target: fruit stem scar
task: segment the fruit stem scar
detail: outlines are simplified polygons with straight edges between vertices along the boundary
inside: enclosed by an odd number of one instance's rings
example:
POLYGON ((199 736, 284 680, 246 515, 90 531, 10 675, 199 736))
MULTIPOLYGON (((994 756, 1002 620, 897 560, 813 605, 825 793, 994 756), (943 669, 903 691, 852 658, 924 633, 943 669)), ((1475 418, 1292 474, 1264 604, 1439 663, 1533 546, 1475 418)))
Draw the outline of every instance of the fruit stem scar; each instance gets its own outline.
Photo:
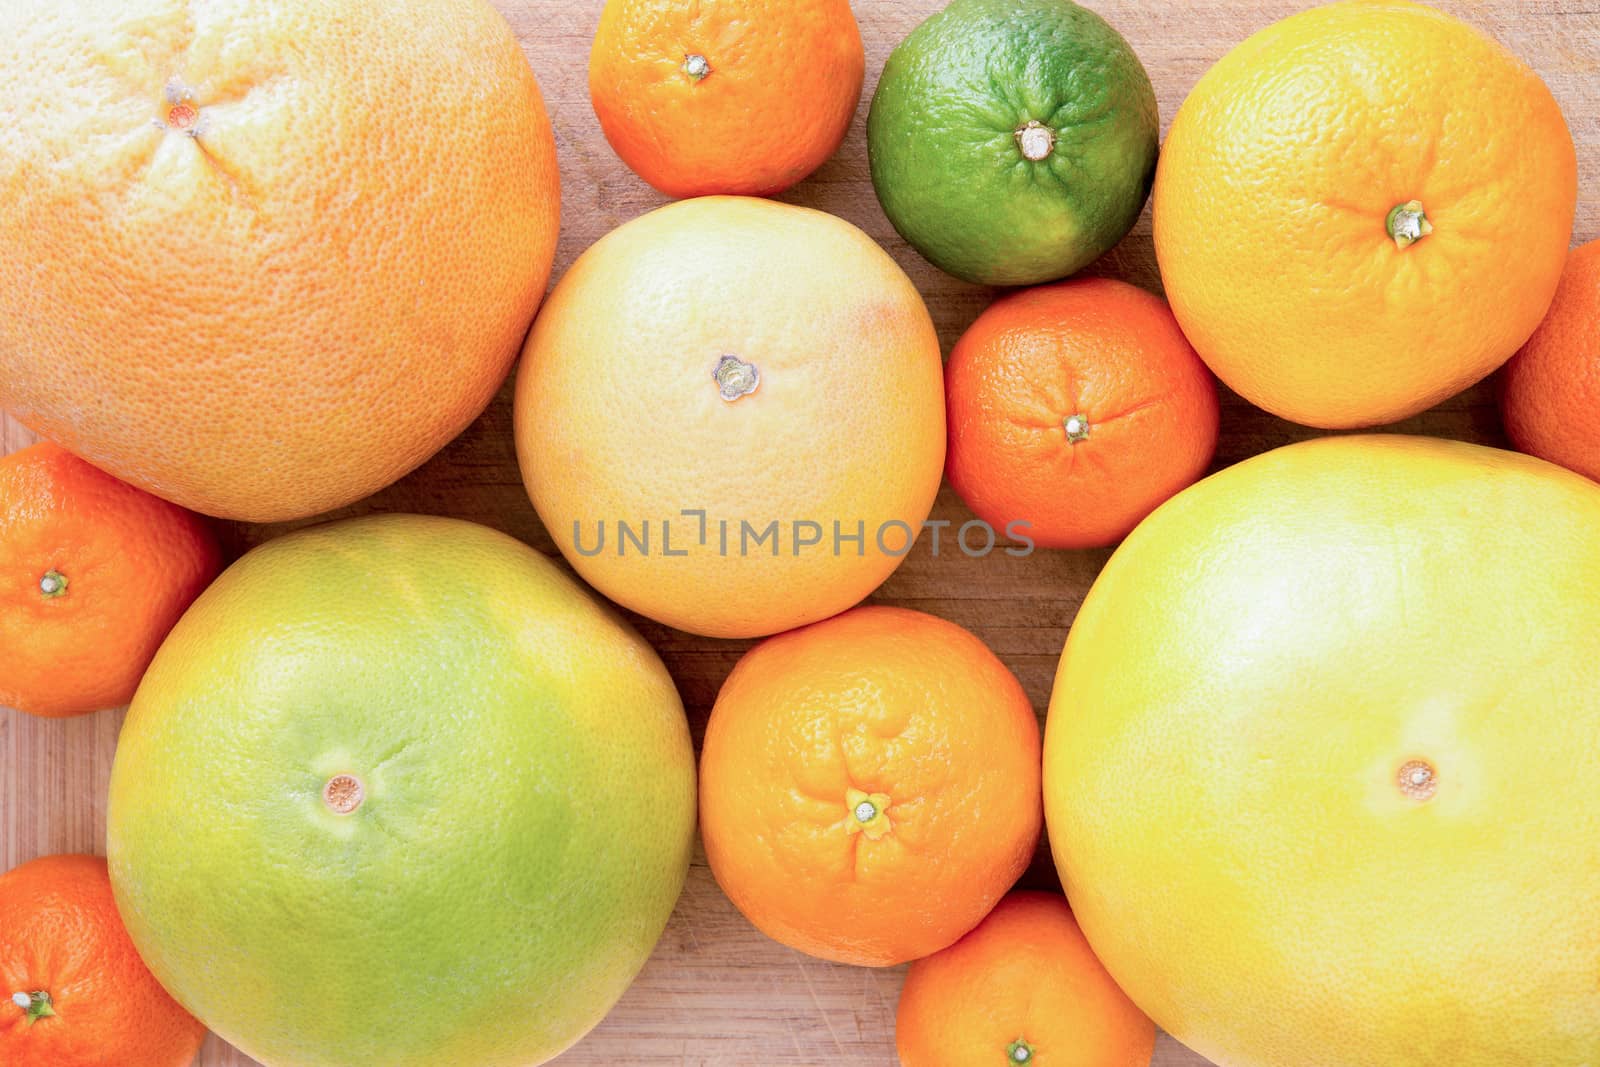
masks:
POLYGON ((1053 152, 1057 140, 1055 130, 1036 120, 1030 120, 1014 132, 1021 154, 1029 161, 1038 162, 1048 158, 1053 152))
POLYGON ((892 825, 887 817, 891 799, 884 793, 869 793, 850 787, 846 792, 846 806, 848 810, 845 826, 847 835, 862 834, 869 840, 878 840, 891 831, 892 825))
POLYGON ((1023 1064, 1032 1062, 1034 1054, 1033 1048, 1025 1039, 1019 1038, 1008 1046, 1006 1052, 1008 1064, 1023 1064))
POLYGON ((54 1017, 55 1013, 52 1006, 50 994, 46 991, 40 990, 32 993, 18 992, 12 995, 11 999, 14 1005, 25 1011, 28 1022, 32 1023, 41 1018, 54 1017))
POLYGON ((1086 416, 1079 414, 1075 414, 1063 420, 1063 425, 1068 441, 1074 444, 1079 443, 1089 438, 1090 434, 1090 424, 1086 416))
POLYGON ((38 584, 41 594, 46 598, 55 598, 64 595, 67 591, 69 583, 65 575, 52 568, 41 577, 38 584))
POLYGON ((759 369, 752 363, 748 363, 733 355, 722 355, 712 376, 718 387, 721 398, 725 401, 731 403, 756 391, 761 381, 759 369))
POLYGON ((181 103, 171 107, 167 114, 167 125, 175 130, 186 131, 193 127, 198 116, 197 110, 190 103, 181 103))
POLYGON ((361 781, 353 775, 339 774, 329 779, 322 792, 323 802, 333 813, 342 816, 351 814, 359 808, 364 800, 364 787, 361 781))
POLYGON ((164 98, 167 106, 161 118, 154 120, 154 125, 162 129, 182 133, 190 137, 198 137, 202 131, 202 117, 200 107, 195 101, 195 92, 175 77, 168 82, 164 90, 164 98))
POLYGON ((1420 759, 1412 759, 1402 765, 1396 775, 1396 783, 1401 792, 1409 798, 1420 802, 1429 800, 1436 794, 1439 784, 1437 771, 1428 761, 1420 759))
POLYGON ((1398 248, 1404 250, 1432 233, 1434 228, 1425 213, 1425 209, 1419 200, 1412 200, 1394 207, 1388 214, 1385 225, 1386 230, 1398 248))
POLYGON ((681 69, 693 82, 698 83, 712 73, 712 69, 707 58, 701 54, 686 54, 681 69))

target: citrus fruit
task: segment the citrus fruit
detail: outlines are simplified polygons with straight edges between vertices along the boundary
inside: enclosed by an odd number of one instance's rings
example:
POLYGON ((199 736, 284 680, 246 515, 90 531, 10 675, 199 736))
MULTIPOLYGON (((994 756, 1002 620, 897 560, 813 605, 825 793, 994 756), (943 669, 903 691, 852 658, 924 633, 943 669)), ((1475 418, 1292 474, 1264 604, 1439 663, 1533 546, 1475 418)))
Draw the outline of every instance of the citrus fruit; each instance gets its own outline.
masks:
POLYGON ((1549 313, 1522 350, 1507 363, 1501 380, 1500 405, 1506 431, 1517 448, 1600 481, 1600 324, 1600 241, 1594 241, 1572 251, 1549 313))
POLYGON ((1156 506, 1200 477, 1211 462, 1218 438, 1219 412, 1215 384, 1161 299, 1127 283, 1108 279, 1081 279, 1013 293, 998 300, 977 319, 955 346, 946 369, 949 436, 947 467, 950 483, 974 512, 996 529, 1026 522, 1028 537, 1044 548, 1079 548, 1109 545, 1123 537, 1156 506))
POLYGON ((1026 695, 1011 672, 971 632, 930 615, 898 608, 864 607, 761 643, 743 657, 722 687, 708 722, 702 755, 701 824, 706 853, 716 880, 738 909, 767 935, 795 949, 838 962, 871 966, 895 965, 942 950, 978 923, 1023 872, 1033 854, 1040 830, 1039 729, 1026 695))
POLYGON ((559 195, 553 136, 535 80, 506 22, 483 0, 441 0, 396 13, 366 0, 287 0, 186 5, 165 0, 15 0, 0 7, 0 72, 11 87, 0 107, 9 142, 0 170, 0 404, 35 431, 132 484, 203 513, 256 521, 302 517, 355 501, 408 473, 466 427, 488 402, 508 371, 548 280, 558 231, 559 195))
POLYGON ((50 443, 44 442, 0 458, 0 705, 54 718, 86 713, 127 704, 158 647, 184 610, 221 568, 220 550, 210 530, 197 516, 119 481, 50 443))
POLYGON ((942 369, 938 337, 917 289, 886 253, 850 223, 816 211, 754 198, 709 197, 666 206, 620 227, 586 251, 559 283, 530 335, 516 385, 515 430, 522 475, 537 511, 566 558, 591 585, 622 606, 685 631, 722 637, 758 637, 827 617, 859 603, 895 569, 928 516, 941 479, 945 444, 942 369))
POLYGON ((723 194, 774 195, 810 175, 839 148, 859 100, 866 68, 862 39, 847 0, 606 0, 588 63, 590 95, 604 135, 627 165, 658 190, 676 198, 723 194))
POLYGON ((108 845, 115 896, 136 945, 163 985, 224 1038, 263 1063, 318 1067, 381 1063, 393 1067, 521 1067, 553 1058, 596 1024, 635 976, 663 929, 687 873, 694 823, 694 759, 680 701, 663 665, 643 641, 543 556, 501 534, 457 520, 392 515, 326 525, 267 542, 226 571, 175 627, 141 686, 121 735, 110 786, 108 845))
POLYGON ((910 965, 898 1005, 895 1036, 901 1067, 962 1067, 1037 1064, 1046 1067, 1148 1067, 1156 1038, 1153 1024, 1116 985, 1092 953, 1064 898, 1054 893, 1018 892, 1009 893, 975 929, 949 948, 910 965))
POLYGON ((1600 796, 1590 787, 1600 773, 1600 552, 1600 485, 1519 454, 1433 438, 1333 437, 1286 447, 1229 468, 1168 501, 1125 541, 1087 595, 1062 657, 1045 732, 1045 797, 1050 840, 1076 917, 1107 970, 1156 1023, 1204 1056, 1237 1067, 1428 1065, 1582 1067, 1600 1055, 1600 936, 1592 906, 1600 885, 1600 796))
POLYGON ((1578 187, 1574 144, 1556 101, 1534 71, 1479 31, 1443 13, 1412 3, 1352 0, 1296 14, 1254 35, 1206 73, 1177 113, 1164 146, 1153 199, 1155 245, 1167 295, 1189 340, 1222 381, 1253 403, 1295 422, 1330 428, 1376 426, 1418 413, 1490 374, 1526 340, 1550 305, 1571 235, 1578 187))
POLYGON ((1138 219, 1149 193, 1157 159, 1159 127, 1156 98, 1147 74, 1126 41, 1098 15, 1067 0, 956 0, 913 31, 890 55, 872 101, 867 130, 872 181, 883 209, 900 234, 938 267, 965 280, 992 285, 1023 285, 1058 279, 1079 270, 1118 243, 1138 219))
POLYGON ((13 1067, 189 1067, 204 1040, 205 1029, 163 990, 137 955, 116 909, 104 859, 86 855, 58 855, 35 859, 0 876, 0 982, 6 999, 0 1003, 0 1063, 13 1067))

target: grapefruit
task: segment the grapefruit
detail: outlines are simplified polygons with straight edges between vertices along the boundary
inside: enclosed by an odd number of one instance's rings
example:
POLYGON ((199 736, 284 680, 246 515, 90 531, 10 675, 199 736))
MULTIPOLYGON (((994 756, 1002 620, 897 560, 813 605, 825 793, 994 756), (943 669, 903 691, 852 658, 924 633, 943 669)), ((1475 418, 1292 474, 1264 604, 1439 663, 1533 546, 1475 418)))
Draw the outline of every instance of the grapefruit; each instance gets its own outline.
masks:
POLYGON ((116 898, 136 947, 165 988, 212 1029, 265 1064, 313 1067, 382 1064, 392 1067, 523 1067, 551 1059, 595 1025, 632 980, 664 928, 687 873, 694 819, 694 762, 686 722, 673 683, 651 648, 547 559, 504 535, 457 520, 388 515, 313 528, 265 544, 225 572, 178 623, 141 684, 119 741, 109 794, 108 851, 116 898))
POLYGON ((874 591, 908 552, 937 495, 946 450, 940 345, 925 305, 910 279, 868 235, 841 219, 810 209, 750 198, 708 197, 669 205, 627 223, 588 249, 556 286, 529 339, 515 389, 515 430, 522 475, 539 515, 570 564, 595 588, 622 606, 685 631, 721 637, 764 636, 838 614, 874 591))
POLYGON ((1231 1067, 1383 1067, 1409 1065, 1584 1067, 1600 1061, 1600 932, 1592 906, 1600 887, 1600 746, 1600 485, 1521 454, 1432 439, 1378 436, 1321 439, 1280 449, 1221 472, 1163 505, 1125 541, 1087 596, 1064 651, 1048 716, 1044 780, 1050 841, 1078 922, 1113 977, 1157 1023, 1200 1053, 1231 1067))
POLYGON ((168 0, 9 0, 0 7, 0 122, 8 132, 0 179, 0 404, 31 428, 127 482, 199 512, 254 521, 298 518, 350 503, 407 474, 465 428, 485 407, 509 369, 549 278, 558 231, 559 195, 553 135, 535 79, 507 23, 483 0, 440 0, 396 10, 364 0, 229 0, 201 5, 168 0))

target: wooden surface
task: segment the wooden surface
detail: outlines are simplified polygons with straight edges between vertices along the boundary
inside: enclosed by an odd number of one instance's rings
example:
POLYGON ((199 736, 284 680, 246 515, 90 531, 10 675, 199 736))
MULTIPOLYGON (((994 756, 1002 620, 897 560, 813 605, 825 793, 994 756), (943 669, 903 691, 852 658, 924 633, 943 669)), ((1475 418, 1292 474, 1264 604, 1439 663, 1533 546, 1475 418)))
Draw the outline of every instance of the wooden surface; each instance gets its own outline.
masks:
MULTIPOLYGON (((559 1062, 565 1066, 638 1064, 893 1065, 893 1012, 902 973, 848 968, 812 960, 765 940, 725 902, 698 854, 683 899, 649 966, 604 1024, 559 1062)), ((977 631, 1019 676, 1042 717, 1062 639, 1106 553, 1040 552, 1027 559, 930 557, 925 538, 873 600, 929 610, 977 631)), ((499 0, 543 85, 559 143, 563 184, 563 229, 556 275, 600 235, 663 201, 619 163, 600 134, 588 101, 584 67, 601 0, 499 0)), ((121 713, 50 723, 0 709, 0 864, 7 869, 39 854, 102 850, 105 791, 121 713)), ((1486 29, 1540 70, 1562 103, 1580 149, 1582 189, 1575 239, 1600 237, 1600 11, 1593 0, 1504 2, 1440 4, 1486 29)), ((935 271, 898 239, 879 210, 868 178, 863 123, 873 84, 889 50, 943 0, 856 0, 869 60, 867 92, 839 156, 784 198, 832 212, 864 228, 888 248, 921 286, 947 349, 992 295, 935 271)), ((509 395, 504 389, 494 404, 462 437, 416 474, 348 513, 382 509, 455 515, 497 527, 553 553, 518 479, 511 440, 509 395)), ((1153 77, 1165 123, 1204 70, 1248 33, 1306 4, 1266 0, 1196 0, 1173 4, 1136 0, 1090 0, 1132 43, 1153 77)), ((718 687, 745 645, 697 638, 640 622, 678 680, 698 740, 718 687)), ((1400 426, 1404 430, 1503 445, 1489 391, 1482 386, 1400 426)), ((1227 396, 1218 466, 1311 435, 1227 396)), ((1093 269, 1158 289, 1147 215, 1134 234, 1093 269)), ((254 1062, 212 1038, 199 1059, 201 1067, 243 1067, 254 1062)), ((1204 1060, 1164 1037, 1154 1060, 1158 1067, 1205 1064, 1204 1060)), ((231 526, 222 532, 235 553, 282 530, 231 526)), ((0 451, 14 451, 33 440, 23 428, 0 420, 0 451)), ((963 522, 966 510, 946 488, 935 516, 963 522)), ((1054 875, 1042 853, 1025 881, 1054 886, 1054 875)))

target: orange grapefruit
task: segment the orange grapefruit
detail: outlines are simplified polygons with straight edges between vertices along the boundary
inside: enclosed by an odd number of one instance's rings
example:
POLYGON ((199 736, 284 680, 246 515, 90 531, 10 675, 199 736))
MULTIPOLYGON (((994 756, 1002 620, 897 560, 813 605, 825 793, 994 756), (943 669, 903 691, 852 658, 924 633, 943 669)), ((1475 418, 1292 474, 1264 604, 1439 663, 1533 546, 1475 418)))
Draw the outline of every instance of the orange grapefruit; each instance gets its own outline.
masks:
POLYGON ((547 283, 556 243, 560 202, 553 135, 535 80, 508 25, 485 0, 439 0, 404 10, 360 0, 276 0, 272 3, 185 4, 156 0, 10 0, 0 8, 0 74, 11 88, 0 102, 7 139, 0 174, 0 404, 31 428, 127 482, 199 512, 255 521, 297 518, 353 502, 408 473, 466 427, 485 407, 508 371, 547 283))

